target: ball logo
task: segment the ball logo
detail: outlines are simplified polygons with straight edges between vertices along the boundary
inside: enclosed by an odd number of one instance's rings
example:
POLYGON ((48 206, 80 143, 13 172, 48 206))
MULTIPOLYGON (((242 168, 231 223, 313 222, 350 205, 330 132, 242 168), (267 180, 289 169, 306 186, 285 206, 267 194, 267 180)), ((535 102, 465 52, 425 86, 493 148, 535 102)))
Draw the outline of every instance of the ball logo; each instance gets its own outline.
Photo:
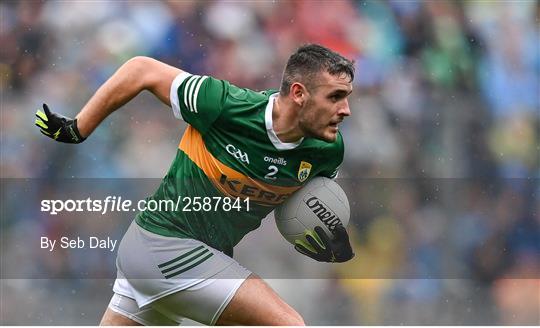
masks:
POLYGON ((237 148, 231 144, 229 144, 225 147, 227 151, 227 152, 237 159, 238 160, 245 163, 250 164, 248 155, 244 152, 237 148))
POLYGON ((304 197, 304 202, 311 210, 325 225, 332 233, 338 225, 342 225, 342 223, 338 216, 333 212, 319 199, 313 195, 307 194, 305 199, 304 197))

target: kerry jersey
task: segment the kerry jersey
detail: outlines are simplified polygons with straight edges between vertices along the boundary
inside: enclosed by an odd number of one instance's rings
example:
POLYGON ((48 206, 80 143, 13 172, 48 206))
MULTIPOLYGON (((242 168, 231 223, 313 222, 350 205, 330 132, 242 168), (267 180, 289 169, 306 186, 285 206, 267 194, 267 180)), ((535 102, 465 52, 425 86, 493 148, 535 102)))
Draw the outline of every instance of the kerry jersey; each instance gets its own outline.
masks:
POLYGON ((145 229, 159 235, 197 239, 232 256, 233 247, 249 232, 259 227, 263 218, 314 176, 334 177, 343 159, 344 149, 342 137, 339 133, 335 142, 329 143, 314 138, 304 138, 292 143, 281 142, 274 131, 272 121, 272 108, 278 93, 271 90, 259 92, 237 87, 225 81, 206 76, 198 76, 183 72, 176 77, 172 84, 170 97, 174 115, 188 123, 172 165, 155 193, 147 199, 157 201, 169 200, 179 206, 172 209, 152 211, 146 210, 137 215, 136 222, 145 229), (185 206, 195 200, 203 203, 205 196, 211 207, 185 206), (236 207, 224 206, 226 196, 236 203, 236 207))

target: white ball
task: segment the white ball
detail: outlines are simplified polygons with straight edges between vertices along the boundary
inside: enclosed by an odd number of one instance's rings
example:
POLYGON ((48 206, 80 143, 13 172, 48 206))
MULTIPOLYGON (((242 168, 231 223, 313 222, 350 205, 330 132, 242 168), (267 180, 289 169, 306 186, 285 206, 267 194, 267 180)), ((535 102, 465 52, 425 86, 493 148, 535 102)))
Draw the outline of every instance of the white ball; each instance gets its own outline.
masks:
POLYGON ((278 229, 285 239, 294 245, 295 240, 301 240, 305 242, 304 233, 307 230, 312 230, 317 226, 321 226, 328 236, 332 238, 335 227, 340 224, 345 227, 348 225, 350 217, 350 209, 348 200, 346 194, 338 184, 333 180, 323 177, 316 177, 310 181, 282 204, 275 209, 275 218, 278 229))

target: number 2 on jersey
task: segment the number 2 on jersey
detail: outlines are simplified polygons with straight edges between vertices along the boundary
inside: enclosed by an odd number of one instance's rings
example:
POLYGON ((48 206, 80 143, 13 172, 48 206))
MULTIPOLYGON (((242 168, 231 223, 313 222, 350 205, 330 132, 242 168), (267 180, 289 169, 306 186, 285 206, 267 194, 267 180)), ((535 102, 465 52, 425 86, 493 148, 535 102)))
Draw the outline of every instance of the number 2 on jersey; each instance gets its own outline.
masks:
POLYGON ((267 179, 275 180, 277 178, 273 175, 277 174, 278 170, 277 166, 271 165, 268 168, 269 171, 271 171, 267 173, 264 178, 267 179))

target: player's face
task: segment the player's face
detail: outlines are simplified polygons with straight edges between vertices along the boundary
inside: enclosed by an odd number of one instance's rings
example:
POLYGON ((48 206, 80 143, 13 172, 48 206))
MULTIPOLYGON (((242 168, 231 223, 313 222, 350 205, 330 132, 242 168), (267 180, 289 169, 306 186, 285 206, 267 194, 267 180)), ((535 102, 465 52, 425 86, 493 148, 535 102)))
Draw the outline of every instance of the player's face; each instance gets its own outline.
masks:
POLYGON ((300 114, 299 121, 299 125, 306 137, 312 137, 329 142, 335 141, 337 137, 338 126, 343 120, 343 119, 351 114, 347 98, 352 93, 352 84, 349 77, 344 74, 336 75, 331 75, 326 72, 319 75, 319 80, 312 89, 304 107, 300 114))

